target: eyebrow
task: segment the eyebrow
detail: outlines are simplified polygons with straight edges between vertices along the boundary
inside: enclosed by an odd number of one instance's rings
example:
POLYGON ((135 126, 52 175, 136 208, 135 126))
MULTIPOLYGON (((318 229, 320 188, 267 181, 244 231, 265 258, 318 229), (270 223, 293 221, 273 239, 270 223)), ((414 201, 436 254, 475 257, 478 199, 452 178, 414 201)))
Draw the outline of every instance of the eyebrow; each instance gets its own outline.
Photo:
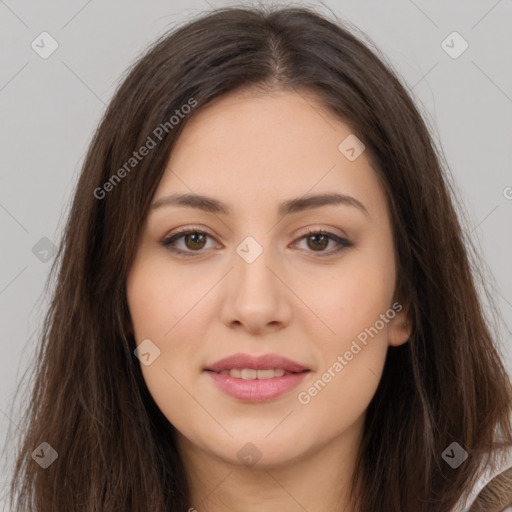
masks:
MULTIPOLYGON (((288 200, 280 204, 278 208, 279 215, 282 216, 299 212, 310 209, 331 205, 341 205, 355 207, 369 217, 369 213, 362 203, 350 196, 336 193, 326 193, 324 194, 305 196, 288 200)), ((153 210, 166 206, 179 206, 199 209, 210 213, 230 215, 231 211, 227 205, 213 198, 201 195, 185 193, 186 194, 173 194, 162 198, 152 203, 151 208, 153 210)))

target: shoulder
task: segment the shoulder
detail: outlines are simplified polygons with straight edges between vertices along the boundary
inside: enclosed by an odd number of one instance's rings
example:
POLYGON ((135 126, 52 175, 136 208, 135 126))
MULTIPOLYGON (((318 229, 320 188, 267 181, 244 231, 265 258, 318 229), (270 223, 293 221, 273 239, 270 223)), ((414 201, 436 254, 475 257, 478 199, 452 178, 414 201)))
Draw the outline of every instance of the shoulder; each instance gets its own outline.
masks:
POLYGON ((499 473, 481 489, 476 498, 467 512, 505 512, 505 508, 512 510, 512 466, 504 471, 499 473))
POLYGON ((502 451, 499 461, 499 464, 493 469, 485 467, 480 471, 480 476, 469 497, 464 501, 459 502, 458 506, 450 512, 467 512, 494 511, 499 512, 504 509, 507 505, 512 505, 512 446, 502 451))

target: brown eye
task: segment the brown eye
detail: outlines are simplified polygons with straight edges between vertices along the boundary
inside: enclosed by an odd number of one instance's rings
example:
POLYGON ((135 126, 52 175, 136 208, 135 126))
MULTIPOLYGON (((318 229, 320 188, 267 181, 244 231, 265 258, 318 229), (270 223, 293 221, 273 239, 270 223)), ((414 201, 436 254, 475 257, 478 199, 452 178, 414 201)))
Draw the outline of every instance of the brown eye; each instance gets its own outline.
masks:
POLYGON ((307 236, 308 243, 308 247, 309 247, 316 250, 320 249, 321 250, 325 249, 328 245, 330 239, 326 236, 321 234, 315 234, 308 237, 307 236), (311 243, 308 242, 313 242, 311 243))
MULTIPOLYGON (((185 229, 170 236, 161 241, 161 244, 169 250, 177 254, 185 256, 196 256, 201 254, 206 247, 209 238, 213 240, 212 236, 203 231, 195 229, 185 229), (177 247, 178 243, 181 243, 182 247, 177 247)), ((308 232, 299 239, 299 243, 306 239, 307 248, 306 251, 312 253, 317 253, 320 257, 333 255, 354 244, 349 241, 339 237, 330 232, 317 230, 308 232), (330 250, 326 250, 330 242, 333 242, 334 248, 330 250)))
POLYGON ((193 232, 184 236, 184 239, 186 247, 192 250, 202 249, 206 243, 205 234, 197 232, 193 232))
POLYGON ((348 240, 335 235, 336 234, 321 230, 314 231, 311 231, 306 233, 300 238, 298 243, 306 239, 306 251, 316 253, 321 257, 325 257, 336 254, 346 248, 350 247, 354 244, 348 240), (334 248, 330 250, 325 250, 329 246, 329 242, 333 242, 334 248))
POLYGON ((207 233, 199 230, 189 229, 188 230, 184 230, 174 234, 161 241, 162 245, 171 251, 186 256, 193 256, 205 251, 202 251, 207 243, 207 239, 212 237, 207 233), (174 246, 180 241, 185 248, 176 247, 174 246))

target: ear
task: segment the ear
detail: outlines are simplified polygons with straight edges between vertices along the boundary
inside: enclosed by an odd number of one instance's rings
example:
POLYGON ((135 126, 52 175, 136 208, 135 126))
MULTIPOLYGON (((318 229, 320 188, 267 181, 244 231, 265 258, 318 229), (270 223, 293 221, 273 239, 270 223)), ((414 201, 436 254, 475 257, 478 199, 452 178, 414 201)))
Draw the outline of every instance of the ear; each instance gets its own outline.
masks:
POLYGON ((409 306, 403 306, 389 322, 388 335, 388 346, 400 346, 406 343, 410 338, 412 330, 412 319, 409 312, 409 306))

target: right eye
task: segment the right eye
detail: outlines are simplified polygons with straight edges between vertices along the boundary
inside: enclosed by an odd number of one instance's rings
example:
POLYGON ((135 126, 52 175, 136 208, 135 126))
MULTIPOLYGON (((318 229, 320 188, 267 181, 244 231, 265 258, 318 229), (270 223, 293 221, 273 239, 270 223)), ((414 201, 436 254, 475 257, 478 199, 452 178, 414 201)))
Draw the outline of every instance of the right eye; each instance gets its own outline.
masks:
POLYGON ((189 257, 190 256, 195 256, 195 253, 200 253, 205 246, 207 238, 214 238, 206 232, 196 229, 186 228, 167 237, 161 241, 162 245, 174 253, 189 257), (185 249, 176 247, 174 245, 177 241, 181 241, 182 238, 185 245, 185 249))

